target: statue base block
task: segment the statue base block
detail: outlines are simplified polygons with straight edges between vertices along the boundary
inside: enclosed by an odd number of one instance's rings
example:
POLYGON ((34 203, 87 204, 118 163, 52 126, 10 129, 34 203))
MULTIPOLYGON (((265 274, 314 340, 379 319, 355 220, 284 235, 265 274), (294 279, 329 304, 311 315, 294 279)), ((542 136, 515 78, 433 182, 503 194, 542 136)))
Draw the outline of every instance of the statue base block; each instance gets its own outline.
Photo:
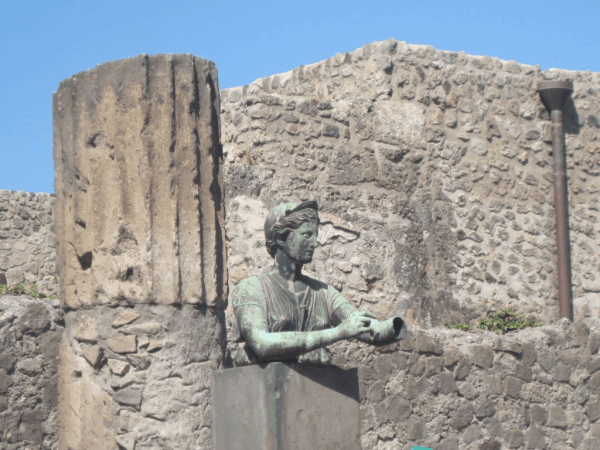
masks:
POLYGON ((359 382, 356 369, 346 370, 336 367, 275 362, 271 363, 223 370, 213 372, 212 393, 214 448, 218 450, 247 449, 284 450, 360 450, 359 382))

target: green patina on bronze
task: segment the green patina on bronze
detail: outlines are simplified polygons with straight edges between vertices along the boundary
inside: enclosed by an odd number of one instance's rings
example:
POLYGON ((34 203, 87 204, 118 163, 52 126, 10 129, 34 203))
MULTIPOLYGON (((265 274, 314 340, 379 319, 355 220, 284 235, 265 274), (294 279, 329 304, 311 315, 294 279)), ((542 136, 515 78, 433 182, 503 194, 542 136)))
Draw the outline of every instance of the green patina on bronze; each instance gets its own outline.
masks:
POLYGON ((241 338, 245 343, 244 350, 234 355, 234 365, 242 365, 267 361, 293 361, 316 363, 329 363, 331 358, 326 346, 341 340, 356 338, 375 345, 385 345, 404 336, 406 329, 404 322, 399 316, 380 321, 371 313, 359 311, 335 289, 302 273, 303 265, 311 262, 317 245, 319 221, 317 201, 310 201, 302 203, 289 203, 277 206, 268 215, 265 221, 265 234, 267 251, 274 259, 274 265, 264 273, 246 279, 239 283, 234 294, 233 304, 241 338))

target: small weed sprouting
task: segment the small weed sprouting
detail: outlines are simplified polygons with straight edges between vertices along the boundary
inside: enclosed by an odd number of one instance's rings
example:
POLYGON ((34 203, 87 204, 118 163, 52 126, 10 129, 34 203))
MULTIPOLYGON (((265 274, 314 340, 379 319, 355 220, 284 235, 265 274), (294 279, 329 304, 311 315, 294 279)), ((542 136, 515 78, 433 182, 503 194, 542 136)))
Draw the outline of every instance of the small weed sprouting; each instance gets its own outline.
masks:
POLYGON ((503 334, 511 331, 515 331, 530 327, 538 327, 544 324, 541 322, 537 322, 531 318, 515 312, 513 308, 507 308, 491 315, 487 318, 479 320, 479 328, 483 330, 492 331, 498 334, 503 334))
POLYGON ((445 328, 450 328, 460 330, 466 332, 471 331, 471 325, 467 324, 457 323, 452 324, 451 326, 449 322, 444 323, 445 328))
POLYGON ((18 284, 18 285, 11 287, 0 283, 0 295, 7 294, 25 295, 29 295, 35 298, 43 298, 58 299, 58 294, 55 294, 49 297, 44 294, 38 292, 38 291, 34 283, 28 289, 23 282, 18 284))

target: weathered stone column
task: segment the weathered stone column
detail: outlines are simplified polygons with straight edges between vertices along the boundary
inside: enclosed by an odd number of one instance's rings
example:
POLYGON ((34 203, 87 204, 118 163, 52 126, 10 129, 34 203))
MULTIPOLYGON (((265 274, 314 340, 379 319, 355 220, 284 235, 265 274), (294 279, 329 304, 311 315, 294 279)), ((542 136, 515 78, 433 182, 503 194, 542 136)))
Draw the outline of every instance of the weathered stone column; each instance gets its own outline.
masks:
POLYGON ((63 81, 53 98, 54 150, 59 273, 61 282, 60 300, 65 311, 66 332, 61 348, 59 421, 60 449, 90 449, 137 448, 211 448, 210 375, 222 360, 225 343, 222 301, 225 297, 226 264, 223 237, 223 204, 220 166, 219 95, 216 66, 211 62, 189 55, 142 56, 110 62, 63 81))

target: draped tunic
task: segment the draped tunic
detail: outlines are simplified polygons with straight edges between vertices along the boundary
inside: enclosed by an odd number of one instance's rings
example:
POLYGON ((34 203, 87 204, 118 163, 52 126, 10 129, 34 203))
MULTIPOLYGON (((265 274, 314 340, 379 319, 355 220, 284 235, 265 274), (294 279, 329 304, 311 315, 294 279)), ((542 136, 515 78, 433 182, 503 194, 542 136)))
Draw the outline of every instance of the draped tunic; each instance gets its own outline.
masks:
MULTIPOLYGON (((255 319, 255 326, 273 332, 304 331, 314 331, 326 329, 338 325, 357 309, 334 288, 322 282, 304 275, 300 279, 308 286, 306 290, 300 293, 293 293, 279 284, 271 274, 265 272, 257 276, 250 277, 244 280, 237 286, 232 302, 238 324, 245 307, 251 305, 260 307, 264 313, 255 319)), ((243 352, 237 352, 233 359, 235 365, 243 365, 259 362, 256 356, 246 344, 243 352)))

